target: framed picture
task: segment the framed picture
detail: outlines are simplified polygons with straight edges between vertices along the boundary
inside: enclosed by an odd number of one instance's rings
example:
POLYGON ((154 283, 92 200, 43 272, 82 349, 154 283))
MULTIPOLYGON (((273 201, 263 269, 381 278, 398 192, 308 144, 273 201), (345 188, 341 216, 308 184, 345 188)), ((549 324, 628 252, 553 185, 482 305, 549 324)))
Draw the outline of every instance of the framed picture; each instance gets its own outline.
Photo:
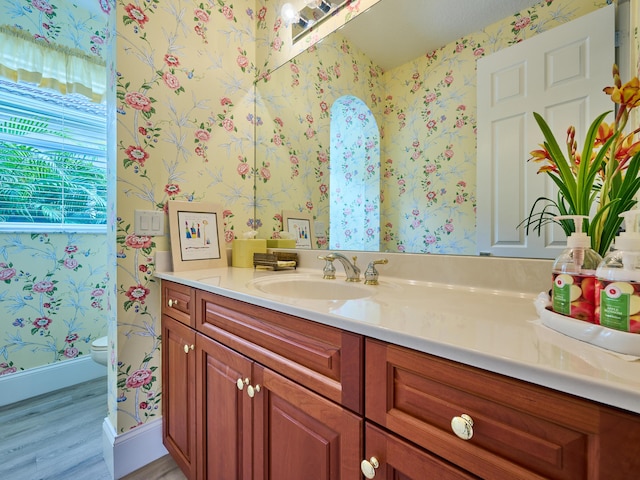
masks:
POLYGON ((305 249, 312 249, 315 242, 315 236, 313 228, 313 220, 310 214, 294 211, 283 211, 283 229, 292 234, 296 241, 296 248, 305 249))
POLYGON ((227 256, 225 248, 222 215, 223 210, 222 206, 210 203, 174 201, 170 199, 168 207, 171 246, 173 265, 173 271, 180 271, 224 267, 228 266, 227 256))

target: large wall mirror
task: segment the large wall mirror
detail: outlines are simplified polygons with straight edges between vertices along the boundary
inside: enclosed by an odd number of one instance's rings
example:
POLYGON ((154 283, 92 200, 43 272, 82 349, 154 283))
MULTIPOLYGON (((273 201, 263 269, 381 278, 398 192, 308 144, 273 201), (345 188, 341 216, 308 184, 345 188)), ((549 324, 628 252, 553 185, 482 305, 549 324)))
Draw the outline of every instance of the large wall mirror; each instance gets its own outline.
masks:
MULTIPOLYGON (((476 60, 607 5, 608 1, 558 0, 543 2, 536 0, 514 0, 426 2, 422 0, 383 0, 256 83, 256 220, 261 237, 270 237, 282 228, 280 215, 283 210, 296 210, 313 215, 317 237, 314 248, 327 248, 331 221, 342 222, 341 229, 357 236, 367 236, 362 229, 348 230, 353 205, 380 211, 379 251, 477 255, 476 240, 476 60), (358 122, 344 122, 344 132, 331 131, 330 111, 335 101, 351 95, 363 101, 374 115, 380 129, 379 168, 353 158, 348 172, 332 171, 331 146, 349 136, 357 138, 358 122), (331 201, 329 176, 337 174, 364 178, 371 173, 380 177, 380 195, 331 201)), ((344 194, 360 191, 355 184, 342 190, 344 194)))

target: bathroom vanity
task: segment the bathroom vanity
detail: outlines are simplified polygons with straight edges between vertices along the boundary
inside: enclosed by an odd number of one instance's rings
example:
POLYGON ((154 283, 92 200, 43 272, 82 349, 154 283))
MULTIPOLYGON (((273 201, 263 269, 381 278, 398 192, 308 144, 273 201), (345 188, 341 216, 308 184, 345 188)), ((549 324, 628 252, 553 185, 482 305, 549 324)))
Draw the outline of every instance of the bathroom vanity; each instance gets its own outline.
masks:
POLYGON ((251 269, 224 269, 157 274, 162 280, 163 392, 164 443, 189 479, 289 479, 432 478, 561 479, 632 478, 640 468, 640 364, 562 335, 539 324, 533 304, 534 294, 483 288, 392 278, 382 272, 379 286, 345 283, 343 279, 323 280, 320 269, 285 272, 257 272, 251 269))

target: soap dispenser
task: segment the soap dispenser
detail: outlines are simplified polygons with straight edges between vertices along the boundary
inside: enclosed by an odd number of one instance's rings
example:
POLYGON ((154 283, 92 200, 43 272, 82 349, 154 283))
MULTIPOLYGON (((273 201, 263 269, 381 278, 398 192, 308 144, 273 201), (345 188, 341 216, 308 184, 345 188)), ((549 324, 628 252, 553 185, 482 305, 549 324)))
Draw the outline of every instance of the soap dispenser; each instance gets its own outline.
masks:
POLYGON ((552 294, 552 308, 554 312, 591 323, 595 323, 596 295, 595 297, 596 271, 603 258, 591 248, 590 237, 582 229, 583 220, 588 216, 568 215, 566 216, 556 216, 555 220, 569 219, 573 220, 575 225, 575 232, 570 235, 567 240, 567 248, 558 256, 553 265, 552 277, 553 281, 552 294))
POLYGON ((640 232, 638 232, 638 217, 640 210, 630 210, 619 215, 624 218, 625 231, 616 238, 613 251, 607 254, 597 270, 596 297, 597 305, 596 318, 603 326, 627 332, 640 333, 640 232))

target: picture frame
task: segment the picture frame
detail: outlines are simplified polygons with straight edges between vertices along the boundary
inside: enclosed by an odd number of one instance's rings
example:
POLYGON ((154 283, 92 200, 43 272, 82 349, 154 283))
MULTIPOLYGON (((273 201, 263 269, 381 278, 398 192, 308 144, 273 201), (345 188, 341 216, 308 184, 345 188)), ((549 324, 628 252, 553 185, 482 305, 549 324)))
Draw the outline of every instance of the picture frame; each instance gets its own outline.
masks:
POLYGON ((293 237, 296 241, 296 248, 303 249, 314 249, 315 240, 314 223, 311 215, 312 214, 288 210, 284 210, 283 213, 283 230, 287 231, 293 235, 293 237))
POLYGON ((173 271, 180 271, 227 267, 228 261, 224 240, 223 209, 221 205, 202 202, 189 202, 169 200, 168 206, 170 238, 173 266, 173 271))

